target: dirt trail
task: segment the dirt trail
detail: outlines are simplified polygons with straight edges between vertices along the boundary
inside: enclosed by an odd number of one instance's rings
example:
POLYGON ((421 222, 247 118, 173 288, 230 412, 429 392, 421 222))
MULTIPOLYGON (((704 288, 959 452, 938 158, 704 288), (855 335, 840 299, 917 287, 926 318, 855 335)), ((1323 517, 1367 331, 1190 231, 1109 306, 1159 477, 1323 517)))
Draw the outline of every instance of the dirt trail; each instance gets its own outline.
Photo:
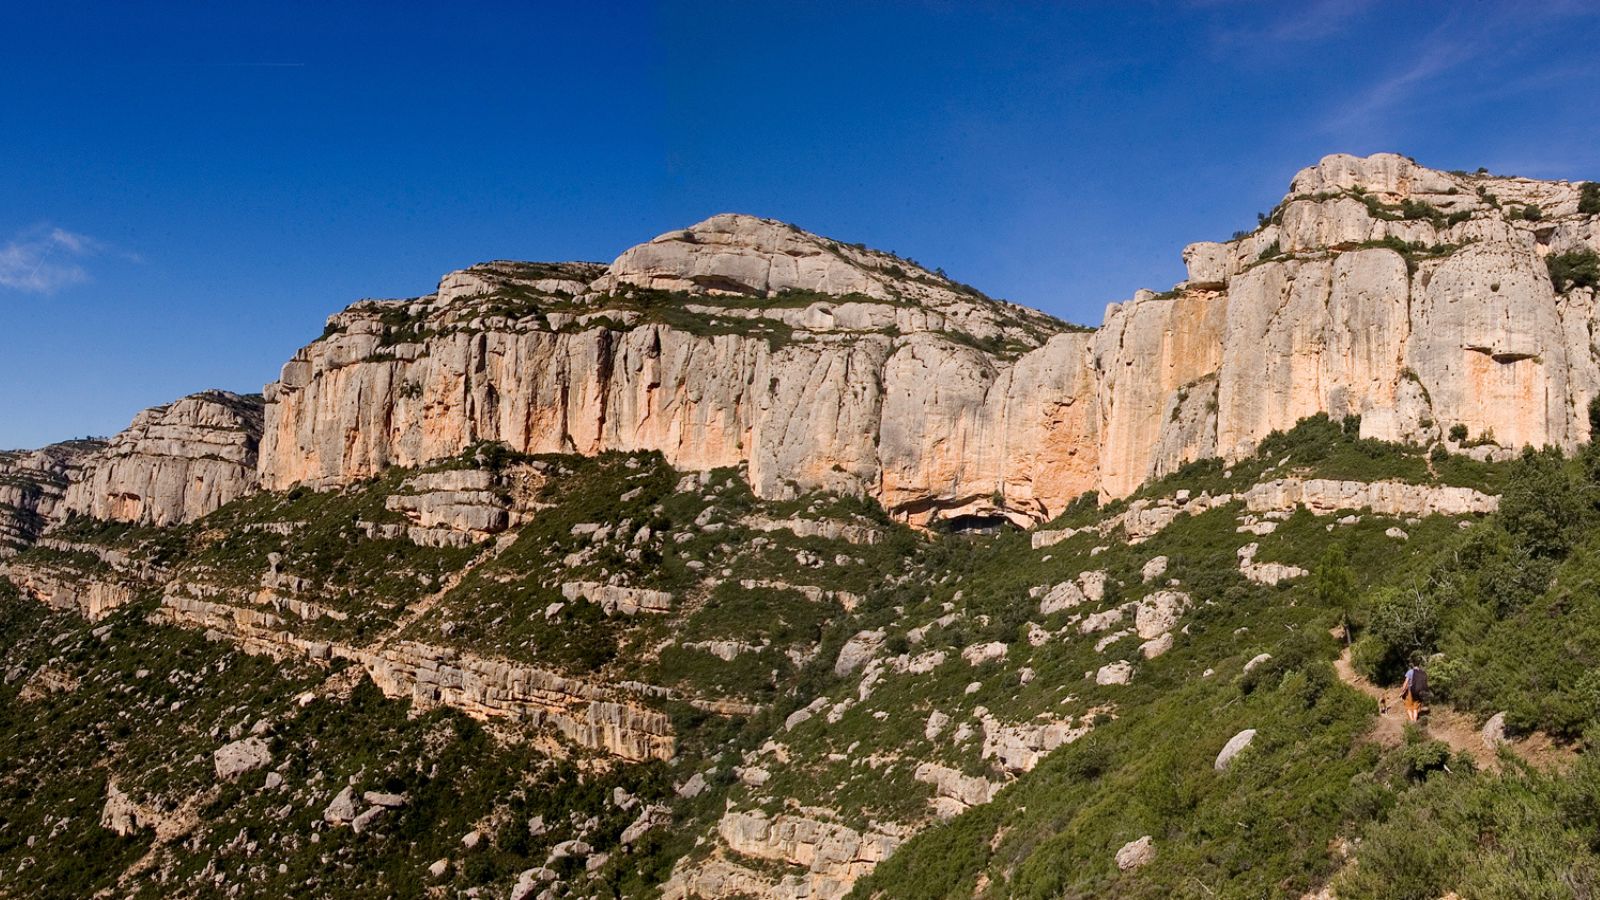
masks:
MULTIPOLYGON (((1444 742, 1454 751, 1468 753, 1480 768, 1498 771, 1500 764, 1497 752, 1484 743, 1480 728, 1471 716, 1433 702, 1426 707, 1419 723, 1428 737, 1444 742)), ((1341 680, 1378 701, 1380 712, 1368 737, 1386 748, 1403 744, 1407 719, 1399 687, 1382 688, 1359 675, 1353 669, 1350 649, 1346 648, 1334 665, 1341 680)), ((1520 758, 1541 769, 1555 768, 1570 762, 1576 755, 1571 748, 1557 743, 1545 734, 1536 732, 1524 738, 1508 741, 1507 746, 1520 758)))

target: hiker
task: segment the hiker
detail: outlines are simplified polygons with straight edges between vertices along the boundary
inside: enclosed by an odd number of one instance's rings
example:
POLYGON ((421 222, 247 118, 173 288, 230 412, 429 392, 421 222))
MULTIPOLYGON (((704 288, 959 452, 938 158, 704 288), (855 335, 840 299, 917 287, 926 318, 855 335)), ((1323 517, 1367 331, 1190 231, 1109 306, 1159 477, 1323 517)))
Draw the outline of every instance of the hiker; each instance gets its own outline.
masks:
POLYGON ((1423 705, 1428 696, 1427 676, 1422 667, 1422 660, 1420 654, 1413 654, 1410 667, 1405 673, 1402 693, 1408 718, 1413 723, 1417 722, 1423 705))

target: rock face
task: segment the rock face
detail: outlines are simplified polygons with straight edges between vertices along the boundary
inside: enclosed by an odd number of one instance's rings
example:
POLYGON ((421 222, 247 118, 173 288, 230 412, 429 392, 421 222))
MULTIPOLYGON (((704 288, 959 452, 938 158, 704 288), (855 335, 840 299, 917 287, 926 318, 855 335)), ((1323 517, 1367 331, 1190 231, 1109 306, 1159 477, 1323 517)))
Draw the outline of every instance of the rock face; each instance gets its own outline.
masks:
POLYGON ((168 525, 192 521, 253 490, 262 420, 262 399, 212 390, 142 412, 108 446, 83 460, 83 475, 68 488, 63 505, 64 511, 100 519, 158 525, 168 525))
POLYGON ((513 302, 507 290, 472 270, 447 276, 435 294, 410 302, 363 302, 331 318, 329 336, 299 352, 271 387, 260 476, 267 487, 365 477, 393 464, 409 465, 453 455, 477 440, 502 441, 519 451, 596 453, 605 450, 660 450, 675 467, 695 469, 747 464, 751 482, 763 497, 786 497, 816 487, 881 497, 913 521, 940 515, 1011 515, 1022 522, 1041 516, 1078 493, 1092 466, 1082 445, 1092 389, 1084 336, 1038 313, 995 301, 887 254, 859 250, 758 218, 721 216, 630 250, 578 297, 555 292, 513 302), (454 286, 464 279, 482 281, 481 290, 464 294, 454 286))
MULTIPOLYGON (((672 465, 694 471, 742 464, 759 496, 784 499, 814 488, 871 496, 913 525, 942 519, 1045 521, 1086 490, 1117 498, 1195 458, 1247 456, 1267 434, 1314 413, 1359 417, 1362 436, 1412 442, 1442 441, 1453 426, 1465 425, 1479 454, 1547 444, 1570 449, 1588 437, 1587 402, 1600 392, 1600 356, 1591 337, 1595 292, 1550 284, 1545 256, 1600 247, 1596 216, 1579 214, 1577 184, 1437 172, 1390 153, 1367 158, 1333 155, 1296 175, 1289 193, 1257 230, 1224 243, 1196 243, 1183 251, 1189 279, 1164 295, 1145 291, 1111 307, 1093 333, 984 295, 906 260, 746 215, 720 215, 629 249, 610 265, 492 262, 445 275, 434 293, 411 301, 363 301, 330 318, 327 336, 298 352, 267 391, 264 415, 253 399, 211 391, 144 413, 75 477, 71 460, 0 457, 0 544, 20 546, 65 512, 158 525, 191 520, 260 484, 341 483, 452 456, 478 441, 497 441, 523 452, 661 451, 672 465), (1537 222, 1510 213, 1531 202, 1544 211, 1537 222)), ((405 510, 420 520, 442 513, 466 531, 419 526, 424 540, 475 541, 498 525, 490 505, 448 503, 405 510)))
POLYGON ((77 441, 49 446, 38 451, 0 452, 0 558, 5 558, 33 544, 49 526, 64 516, 62 504, 70 484, 81 479, 84 460, 106 445, 97 441, 77 441))
POLYGON ((388 696, 406 698, 421 707, 450 706, 482 720, 505 719, 536 726, 547 725, 579 745, 611 753, 629 760, 670 759, 676 751, 676 739, 668 716, 634 703, 624 690, 598 685, 545 670, 486 658, 449 648, 402 640, 388 646, 363 647, 299 637, 282 617, 244 602, 219 602, 194 595, 215 593, 195 585, 169 584, 158 613, 166 622, 200 628, 239 644, 247 652, 276 656, 299 656, 319 661, 349 659, 362 666, 374 683, 388 696))
MULTIPOLYGON (((848 893, 855 881, 869 872, 898 848, 902 838, 895 835, 873 832, 863 833, 846 826, 788 813, 770 817, 758 810, 745 812, 731 811, 722 816, 717 834, 732 852, 751 859, 785 863, 805 868, 806 876, 786 876, 784 885, 767 887, 756 894, 762 896, 812 897, 821 900, 836 900, 848 893)), ((667 896, 695 896, 691 893, 677 894, 670 883, 665 892, 667 896)))
POLYGON ((330 336, 300 351, 270 388, 261 472, 266 486, 365 477, 390 464, 414 464, 454 454, 475 440, 497 440, 523 451, 657 450, 688 470, 746 463, 756 493, 774 499, 818 487, 872 496, 907 520, 1002 516, 1024 524, 1050 518, 1084 490, 1116 498, 1194 458, 1246 456, 1266 434, 1312 414, 1359 415, 1364 437, 1436 441, 1455 423, 1505 448, 1549 444, 1570 448, 1588 436, 1583 412, 1600 387, 1600 364, 1588 331, 1596 298, 1584 288, 1558 295, 1545 272, 1543 256, 1600 243, 1592 218, 1577 214, 1577 185, 1435 172, 1392 154, 1331 157, 1301 172, 1266 225, 1231 242, 1194 244, 1184 251, 1190 279, 1168 294, 1143 293, 1112 307, 1092 335, 987 297, 900 259, 748 216, 722 215, 627 250, 610 267, 497 263, 446 275, 436 293, 410 302, 363 302, 330 319, 330 336), (1539 202, 1544 220, 1511 219, 1503 206, 1539 202))

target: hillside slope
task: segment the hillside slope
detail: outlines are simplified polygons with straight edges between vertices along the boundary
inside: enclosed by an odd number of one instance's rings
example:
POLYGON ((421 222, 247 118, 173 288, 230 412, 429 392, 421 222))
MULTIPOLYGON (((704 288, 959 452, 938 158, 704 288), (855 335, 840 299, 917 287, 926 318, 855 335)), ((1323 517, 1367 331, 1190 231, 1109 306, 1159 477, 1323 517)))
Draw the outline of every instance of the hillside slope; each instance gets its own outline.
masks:
MULTIPOLYGON (((1463 793, 1497 817, 1532 793, 1545 820, 1505 822, 1504 853, 1589 853, 1559 837, 1597 822, 1567 797, 1591 782, 1587 755, 1568 774, 1484 773, 1421 734, 1399 746, 1375 736, 1373 701, 1335 678, 1336 625, 1351 617, 1361 671, 1392 684, 1396 652, 1429 651, 1440 704, 1481 722, 1497 711, 1512 737, 1541 730, 1540 746, 1577 740, 1600 711, 1592 683, 1600 621, 1587 467, 1549 455, 1500 464, 1374 442, 1324 418, 1309 420, 1230 468, 1202 462, 1106 508, 1082 505, 1038 532, 917 535, 862 502, 819 494, 777 504, 754 497, 738 471, 674 473, 657 454, 522 457, 490 444, 424 471, 401 470, 336 491, 271 493, 235 501, 189 526, 159 528, 76 519, 3 570, 29 597, 4 598, 2 740, 13 765, 0 779, 0 895, 77 896, 117 884, 131 896, 341 892, 499 896, 823 896, 1297 896, 1332 882, 1343 896, 1437 896, 1500 857, 1431 864, 1425 888, 1395 894, 1366 888, 1416 864, 1388 823, 1446 816, 1463 793), (1256 737, 1224 772, 1213 765, 1226 744, 1249 728, 1256 737), (1120 870, 1117 851, 1148 836, 1150 862, 1120 870), (1539 514, 1565 501, 1561 523, 1539 514)), ((1557 883, 1562 866, 1522 862, 1517 884, 1557 883)))
POLYGON ((751 217, 721 216, 628 250, 614 264, 493 262, 451 274, 422 299, 361 302, 336 315, 260 397, 207 391, 143 413, 117 437, 0 455, 0 897, 474 896, 487 898, 1402 897, 1585 896, 1600 890, 1600 770, 1587 750, 1600 718, 1600 374, 1592 333, 1600 188, 1426 170, 1399 156, 1326 158, 1250 234, 1187 249, 1188 283, 1115 306, 1092 333, 988 297, 912 262, 751 217), (1433 728, 1406 729, 1382 709, 1410 659, 1421 656, 1435 688, 1433 728))

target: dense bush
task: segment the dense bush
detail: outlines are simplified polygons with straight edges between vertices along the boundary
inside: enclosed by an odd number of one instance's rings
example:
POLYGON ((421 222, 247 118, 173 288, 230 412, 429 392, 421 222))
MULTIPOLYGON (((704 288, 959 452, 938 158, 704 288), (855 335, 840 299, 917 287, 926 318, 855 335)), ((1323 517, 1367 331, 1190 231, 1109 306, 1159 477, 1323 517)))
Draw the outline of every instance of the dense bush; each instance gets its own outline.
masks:
POLYGON ((1499 519, 1505 531, 1534 557, 1560 557, 1569 549, 1573 529, 1582 523, 1589 505, 1587 499, 1591 489, 1573 478, 1563 457, 1558 450, 1550 448, 1543 451, 1526 450, 1512 471, 1500 502, 1499 519))
POLYGON ((1438 641, 1441 611, 1439 600, 1417 589, 1387 587, 1374 592, 1367 600, 1367 630, 1353 655, 1353 661, 1363 675, 1378 683, 1392 683, 1403 671, 1411 655, 1431 653, 1438 641))
POLYGON ((1580 214, 1590 215, 1600 213, 1600 182, 1584 182, 1580 188, 1580 196, 1578 210, 1580 214))
POLYGON ((1552 254, 1545 259, 1552 283, 1558 292, 1581 287, 1595 288, 1600 286, 1600 255, 1593 250, 1585 248, 1560 254, 1552 254))

